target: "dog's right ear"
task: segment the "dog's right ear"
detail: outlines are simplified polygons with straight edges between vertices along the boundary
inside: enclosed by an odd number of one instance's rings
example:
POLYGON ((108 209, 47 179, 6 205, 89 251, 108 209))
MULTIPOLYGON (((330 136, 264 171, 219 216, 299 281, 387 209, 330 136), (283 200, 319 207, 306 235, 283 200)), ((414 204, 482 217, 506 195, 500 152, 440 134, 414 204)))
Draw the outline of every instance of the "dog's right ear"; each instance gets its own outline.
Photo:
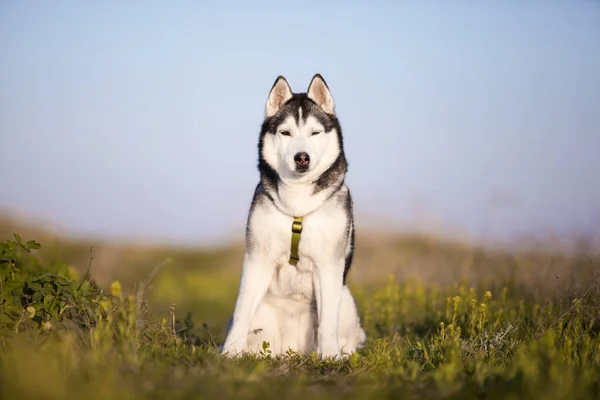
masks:
POLYGON ((292 98, 292 92, 290 87, 286 79, 282 76, 278 76, 275 82, 270 91, 266 106, 266 111, 265 113, 266 117, 270 117, 276 114, 285 103, 292 98))

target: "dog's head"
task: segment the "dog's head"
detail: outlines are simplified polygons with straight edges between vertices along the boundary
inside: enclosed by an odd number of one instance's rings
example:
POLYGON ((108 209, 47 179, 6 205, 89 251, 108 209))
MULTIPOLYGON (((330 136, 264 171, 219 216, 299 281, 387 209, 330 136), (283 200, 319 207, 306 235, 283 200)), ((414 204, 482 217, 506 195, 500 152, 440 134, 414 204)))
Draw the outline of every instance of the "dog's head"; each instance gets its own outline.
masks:
POLYGON ((335 113, 333 98, 325 81, 320 74, 316 74, 311 81, 306 93, 293 93, 284 76, 279 76, 272 87, 267 100, 264 120, 259 148, 261 162, 265 163, 277 173, 281 179, 288 181, 313 182, 334 164, 343 151, 341 128, 335 113))

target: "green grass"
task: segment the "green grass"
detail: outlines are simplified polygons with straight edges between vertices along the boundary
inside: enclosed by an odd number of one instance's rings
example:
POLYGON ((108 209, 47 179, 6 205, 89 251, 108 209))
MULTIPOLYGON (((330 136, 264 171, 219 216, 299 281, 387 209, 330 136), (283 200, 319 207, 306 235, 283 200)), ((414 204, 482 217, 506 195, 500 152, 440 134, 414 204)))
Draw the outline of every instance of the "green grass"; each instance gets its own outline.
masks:
POLYGON ((108 258, 106 249, 96 247, 89 277, 89 244, 57 241, 36 251, 37 245, 12 238, 0 246, 0 393, 3 399, 36 399, 279 398, 388 398, 585 399, 600 398, 600 342, 598 269, 593 258, 542 253, 508 253, 418 239, 392 240, 386 249, 360 254, 351 284, 368 338, 365 348, 346 361, 319 360, 315 355, 273 358, 266 347, 263 356, 228 360, 218 356, 218 345, 224 340, 225 324, 233 309, 241 267, 240 248, 209 251, 172 249, 113 249, 108 258), (421 270, 437 270, 456 279, 401 274, 403 266, 416 260, 434 262, 421 270), (378 274, 366 275, 360 264, 383 252, 395 269, 382 264, 378 274), (376 279, 382 271, 387 280, 376 279))

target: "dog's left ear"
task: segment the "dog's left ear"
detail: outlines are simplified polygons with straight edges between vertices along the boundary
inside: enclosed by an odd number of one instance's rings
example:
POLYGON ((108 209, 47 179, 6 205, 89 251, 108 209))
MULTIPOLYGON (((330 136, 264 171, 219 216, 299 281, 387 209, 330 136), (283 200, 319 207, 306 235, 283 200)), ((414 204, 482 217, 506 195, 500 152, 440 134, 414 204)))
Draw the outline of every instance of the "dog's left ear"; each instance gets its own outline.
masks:
POLYGON ((326 113, 331 114, 335 114, 335 106, 333 98, 329 89, 325 81, 321 75, 317 73, 312 79, 309 85, 307 92, 307 96, 313 101, 319 105, 326 113))

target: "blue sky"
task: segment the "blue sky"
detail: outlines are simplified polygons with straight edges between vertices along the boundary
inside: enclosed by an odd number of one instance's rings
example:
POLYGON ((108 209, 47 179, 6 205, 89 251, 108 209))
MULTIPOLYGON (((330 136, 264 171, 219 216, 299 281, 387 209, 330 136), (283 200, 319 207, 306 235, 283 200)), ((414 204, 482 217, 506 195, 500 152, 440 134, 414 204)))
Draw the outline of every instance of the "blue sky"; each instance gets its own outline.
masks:
POLYGON ((600 229, 600 2, 594 1, 514 1, 312 2, 146 2, 3 1, 0 10, 0 207, 48 219, 76 234, 163 239, 192 243, 241 237, 252 192, 257 180, 256 143, 268 91, 277 75, 284 74, 295 91, 305 91, 313 74, 320 71, 332 90, 343 128, 350 167, 347 181, 353 191, 359 227, 383 220, 409 227, 431 218, 447 226, 482 236, 508 237, 521 234, 600 229))

